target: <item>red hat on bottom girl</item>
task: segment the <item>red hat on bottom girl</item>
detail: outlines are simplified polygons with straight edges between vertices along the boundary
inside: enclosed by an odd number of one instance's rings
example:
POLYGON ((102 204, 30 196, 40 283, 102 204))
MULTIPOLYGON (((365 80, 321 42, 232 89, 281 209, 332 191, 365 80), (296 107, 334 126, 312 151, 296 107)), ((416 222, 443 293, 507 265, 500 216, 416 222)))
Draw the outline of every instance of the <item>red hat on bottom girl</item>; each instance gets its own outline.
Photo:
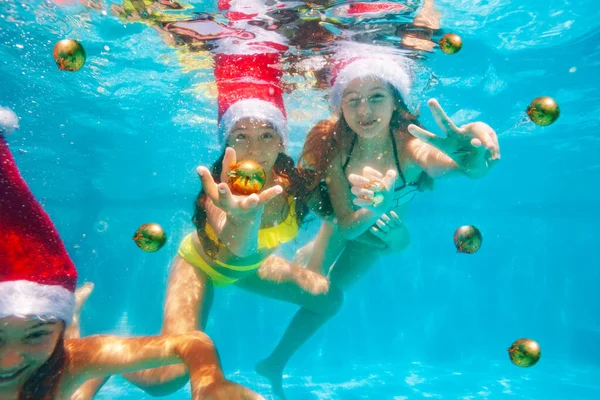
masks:
POLYGON ((77 272, 51 220, 34 197, 19 172, 4 137, 0 133, 0 318, 11 316, 28 317, 36 317, 42 319, 61 319, 67 324, 71 323, 75 302, 74 294, 77 278, 77 272))

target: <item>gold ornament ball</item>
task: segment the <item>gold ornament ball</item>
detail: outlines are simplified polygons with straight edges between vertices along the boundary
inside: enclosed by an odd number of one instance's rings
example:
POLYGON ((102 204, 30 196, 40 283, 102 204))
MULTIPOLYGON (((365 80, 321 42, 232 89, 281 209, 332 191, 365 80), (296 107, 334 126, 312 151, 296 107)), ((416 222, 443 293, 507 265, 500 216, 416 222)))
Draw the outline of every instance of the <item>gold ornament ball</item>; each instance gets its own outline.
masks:
POLYGON ((541 350, 539 344, 535 341, 527 338, 523 338, 514 342, 510 348, 508 348, 509 356, 513 364, 524 368, 533 366, 538 362, 541 356, 541 350))
POLYGON ((159 224, 153 223, 148 223, 139 227, 135 233, 133 239, 137 246, 144 251, 149 252, 154 252, 160 250, 165 245, 167 238, 165 231, 159 224))
POLYGON ((258 162, 251 160, 245 160, 239 162, 232 166, 232 170, 227 173, 228 179, 228 184, 233 194, 242 195, 249 195, 259 193, 263 187, 266 181, 266 173, 258 162))
POLYGON ((526 112, 530 119, 535 123, 541 126, 548 126, 555 122, 560 117, 560 108, 554 99, 547 96, 542 96, 533 100, 529 105, 526 112))
POLYGON ((86 58, 86 54, 84 48, 78 41, 71 39, 64 39, 56 43, 54 47, 53 54, 56 63, 59 69, 62 70, 74 72, 79 70, 85 64, 86 58))
POLYGON ((448 33, 442 37, 439 43, 441 49, 444 53, 449 54, 455 54, 461 50, 462 46, 462 41, 461 37, 456 34, 448 33))
POLYGON ((455 231, 454 236, 454 243, 456 247, 458 252, 470 254, 474 253, 481 247, 482 241, 482 235, 480 231, 474 226, 470 225, 466 225, 459 228, 455 231))

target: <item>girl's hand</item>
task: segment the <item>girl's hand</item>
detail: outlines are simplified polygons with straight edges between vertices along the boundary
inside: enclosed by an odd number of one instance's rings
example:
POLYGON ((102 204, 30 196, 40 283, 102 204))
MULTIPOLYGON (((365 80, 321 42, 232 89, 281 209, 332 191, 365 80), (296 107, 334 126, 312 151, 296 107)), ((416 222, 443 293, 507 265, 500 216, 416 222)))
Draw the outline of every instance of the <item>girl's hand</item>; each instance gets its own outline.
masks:
POLYGON ((246 219, 253 219, 258 214, 263 212, 265 204, 272 200, 276 196, 283 192, 281 185, 276 185, 257 194, 252 194, 248 196, 236 195, 232 194, 231 190, 225 182, 227 181, 227 172, 231 171, 231 166, 235 164, 236 156, 233 148, 227 148, 223 161, 222 168, 221 183, 216 184, 209 170, 205 167, 198 167, 197 171, 200 177, 203 187, 209 198, 213 201, 214 205, 222 210, 229 215, 237 218, 246 219))
POLYGON ((460 169, 470 176, 477 177, 485 175, 494 162, 500 160, 500 150, 497 136, 494 130, 488 125, 482 122, 469 123, 459 127, 455 125, 435 99, 431 99, 428 103, 435 120, 447 136, 443 138, 413 124, 408 126, 408 130, 412 135, 438 149, 454 160, 460 169))
POLYGON ((388 170, 385 176, 378 171, 370 167, 364 167, 362 175, 350 174, 348 179, 352 186, 351 193, 357 197, 352 201, 356 205, 369 210, 375 213, 382 213, 382 210, 387 210, 390 206, 393 195, 394 186, 397 175, 396 171, 392 169, 388 170))
POLYGON ((192 399, 197 400, 227 400, 231 399, 248 400, 264 400, 261 396, 242 386, 225 379, 214 344, 207 335, 199 331, 195 331, 174 336, 173 345, 178 356, 185 364, 189 373, 192 392, 192 399))
POLYGON ((264 398, 258 394, 236 383, 226 380, 213 383, 206 388, 201 395, 193 394, 192 399, 214 400, 264 400, 264 398))
POLYGON ((371 233, 377 237, 386 245, 387 249, 396 252, 404 250, 408 246, 410 238, 408 230, 396 213, 392 211, 387 214, 383 214, 373 227, 370 228, 371 233))

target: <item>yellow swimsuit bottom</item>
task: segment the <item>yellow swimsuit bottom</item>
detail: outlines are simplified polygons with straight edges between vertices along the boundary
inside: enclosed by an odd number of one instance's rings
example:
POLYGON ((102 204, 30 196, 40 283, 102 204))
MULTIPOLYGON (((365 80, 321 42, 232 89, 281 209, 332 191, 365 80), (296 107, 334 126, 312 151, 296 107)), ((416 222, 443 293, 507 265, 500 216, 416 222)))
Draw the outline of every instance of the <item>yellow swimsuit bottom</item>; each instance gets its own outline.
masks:
MULTIPOLYGON (((234 265, 226 264, 214 258, 209 265, 197 252, 192 242, 193 234, 192 232, 181 241, 178 251, 179 256, 189 263, 203 271, 211 280, 215 286, 225 286, 234 283, 248 274, 248 272, 259 268, 263 261, 249 265, 234 265)), ((259 229, 258 236, 258 250, 277 248, 280 244, 293 240, 297 236, 299 228, 296 220, 295 211, 295 203, 292 198, 290 201, 290 212, 284 221, 277 225, 272 227, 259 229)), ((214 241, 218 241, 217 235, 210 225, 206 224, 205 230, 208 236, 214 241)))

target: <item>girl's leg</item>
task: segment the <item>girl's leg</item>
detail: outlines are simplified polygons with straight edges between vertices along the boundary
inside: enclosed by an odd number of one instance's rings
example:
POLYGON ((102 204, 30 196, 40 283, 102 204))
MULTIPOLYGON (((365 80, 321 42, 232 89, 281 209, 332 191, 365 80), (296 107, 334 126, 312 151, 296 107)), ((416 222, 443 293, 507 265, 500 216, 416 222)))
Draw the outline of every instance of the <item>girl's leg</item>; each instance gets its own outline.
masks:
MULTIPOLYGON (((213 297, 213 286, 209 279, 198 269, 177 256, 174 261, 170 273, 164 310, 164 316, 161 334, 176 334, 199 330, 203 331, 207 320, 213 297)), ((123 375, 127 380, 153 396, 165 396, 178 390, 186 384, 189 378, 186 368, 182 363, 166 366, 123 375)))
POLYGON ((74 311, 71 325, 66 329, 64 339, 77 339, 81 337, 80 332, 80 325, 81 313, 82 309, 88 298, 91 294, 94 288, 94 284, 87 281, 84 285, 76 289, 75 294, 76 303, 74 311))
MULTIPOLYGON (((263 264, 257 273, 238 282, 237 286, 245 290, 268 297, 300 305, 306 311, 306 315, 300 323, 300 330, 306 326, 310 330, 301 335, 310 337, 319 326, 337 312, 343 303, 343 294, 338 288, 330 286, 327 278, 278 257, 271 256, 263 264)), ((279 368, 272 368, 269 362, 264 361, 257 365, 257 372, 270 380, 275 394, 280 397, 284 397, 281 379, 281 373, 279 368)), ((301 343, 294 343, 290 345, 300 347, 301 343)))
POLYGON ((368 271, 375 263, 378 257, 378 252, 372 246, 351 242, 343 251, 330 273, 330 291, 334 290, 338 299, 335 307, 329 307, 324 310, 312 309, 304 306, 295 314, 278 345, 268 357, 257 365, 257 372, 269 379, 273 387, 274 393, 282 398, 285 398, 282 387, 282 374, 285 367, 294 353, 324 324, 335 315, 341 306, 343 297, 341 293, 348 288, 368 271))
MULTIPOLYGON (((80 332, 80 321, 81 311, 83 306, 94 289, 93 283, 85 283, 82 287, 78 288, 75 293, 76 299, 76 305, 72 323, 67 329, 65 333, 65 339, 77 339, 81 337, 80 332)), ((76 392, 72 395, 70 400, 92 400, 97 393, 108 379, 108 375, 107 377, 88 380, 78 388, 76 392)))
POLYGON ((379 250, 368 244, 361 243, 353 240, 346 248, 335 264, 330 270, 329 277, 331 284, 339 287, 344 292, 350 288, 373 267, 383 253, 379 250))
POLYGON ((299 305, 315 312, 322 312, 326 313, 338 308, 342 300, 341 293, 337 288, 331 287, 327 278, 314 272, 276 256, 269 256, 255 273, 237 282, 237 286, 247 291, 271 298, 299 305))
MULTIPOLYGON (((325 276, 327 276, 329 272, 329 268, 333 265, 342 252, 348 241, 337 231, 333 225, 327 222, 323 222, 316 238, 310 245, 310 251, 311 255, 306 267, 310 270, 325 276)), ((303 250, 300 248, 299 252, 303 250)))

